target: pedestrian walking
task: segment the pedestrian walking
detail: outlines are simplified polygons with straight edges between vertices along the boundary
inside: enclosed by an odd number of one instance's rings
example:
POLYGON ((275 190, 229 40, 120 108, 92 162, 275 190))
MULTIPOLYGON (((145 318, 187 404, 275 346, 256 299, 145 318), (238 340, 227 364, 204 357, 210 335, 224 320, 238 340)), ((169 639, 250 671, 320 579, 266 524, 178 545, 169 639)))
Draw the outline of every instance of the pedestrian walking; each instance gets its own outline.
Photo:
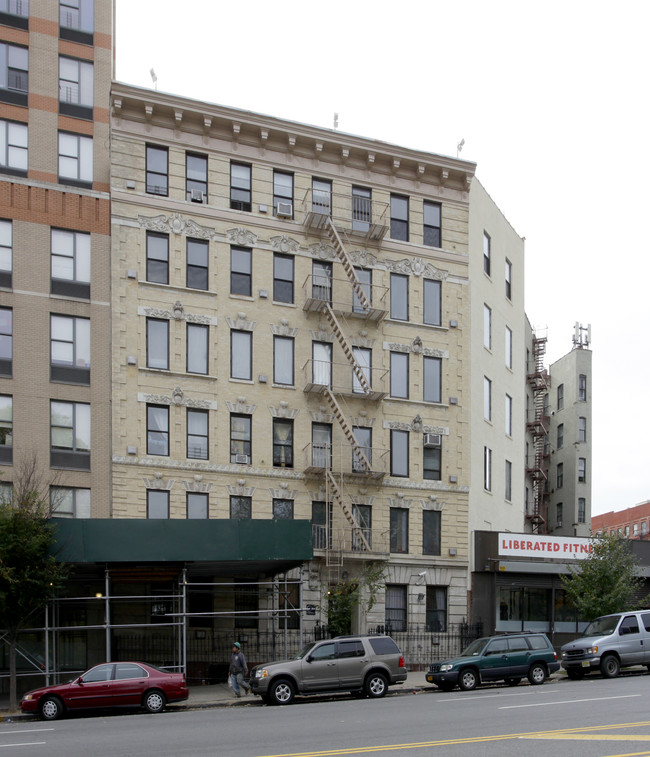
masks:
POLYGON ((246 658, 241 650, 241 646, 239 642, 234 641, 229 669, 233 692, 236 697, 240 697, 243 689, 245 694, 250 694, 251 689, 245 677, 248 675, 248 668, 246 658))

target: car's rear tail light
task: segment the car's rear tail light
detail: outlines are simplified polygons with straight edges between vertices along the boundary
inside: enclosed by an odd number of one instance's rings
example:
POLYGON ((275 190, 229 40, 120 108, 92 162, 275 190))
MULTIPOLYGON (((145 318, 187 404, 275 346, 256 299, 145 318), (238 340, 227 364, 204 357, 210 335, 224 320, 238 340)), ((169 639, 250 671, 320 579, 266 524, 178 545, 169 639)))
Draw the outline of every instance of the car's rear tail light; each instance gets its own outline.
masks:
POLYGON ((557 652, 554 651, 554 659, 556 660, 558 659, 557 652))
POLYGON ((404 656, 400 656, 399 661, 399 667, 401 668, 405 667, 405 661, 404 656))

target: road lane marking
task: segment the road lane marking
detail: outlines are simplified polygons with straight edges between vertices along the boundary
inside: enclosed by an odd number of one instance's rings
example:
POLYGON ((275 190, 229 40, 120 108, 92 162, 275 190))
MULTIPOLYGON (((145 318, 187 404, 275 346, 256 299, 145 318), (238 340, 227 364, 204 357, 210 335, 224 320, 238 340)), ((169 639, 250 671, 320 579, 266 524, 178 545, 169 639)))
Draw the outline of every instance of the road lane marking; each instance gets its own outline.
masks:
POLYGON ((607 697, 589 698, 573 700, 566 700, 547 702, 539 702, 532 704, 510 705, 497 708, 501 710, 505 709, 509 709, 531 707, 555 705, 562 704, 573 704, 577 703, 615 699, 640 697, 642 695, 620 695, 622 696, 607 697))
POLYGON ((27 743, 5 744, 0 745, 0 748, 16 747, 27 746, 46 745, 47 742, 25 742, 27 743))
POLYGON ((583 740, 623 741, 650 741, 650 735, 634 735, 612 734, 569 734, 558 732, 560 733, 540 733, 536 735, 522 736, 521 739, 546 739, 583 740))
POLYGON ((0 737, 4 734, 12 734, 12 735, 16 734, 29 733, 41 733, 47 731, 54 731, 54 728, 41 728, 39 729, 12 730, 7 729, 6 731, 0 731, 0 737))

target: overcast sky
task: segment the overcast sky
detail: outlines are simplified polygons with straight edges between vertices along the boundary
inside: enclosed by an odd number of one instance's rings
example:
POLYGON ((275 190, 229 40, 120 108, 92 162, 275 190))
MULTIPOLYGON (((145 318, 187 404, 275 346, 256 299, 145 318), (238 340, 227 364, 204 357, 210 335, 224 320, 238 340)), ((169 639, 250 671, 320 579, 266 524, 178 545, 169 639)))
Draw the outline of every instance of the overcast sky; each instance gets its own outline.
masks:
POLYGON ((622 509, 650 498, 645 426, 649 421, 650 350, 646 346, 648 331, 649 235, 642 225, 647 218, 650 157, 648 98, 650 3, 641 1, 548 0, 544 4, 501 0, 402 0, 398 4, 364 0, 299 0, 230 2, 210 0, 117 0, 117 80, 151 88, 150 68, 155 69, 159 90, 329 128, 337 111, 340 131, 455 157, 458 142, 466 140, 460 157, 476 162, 478 177, 519 234, 526 238, 526 311, 538 334, 548 336, 547 357, 551 363, 570 350, 574 323, 591 324, 593 357, 593 439, 592 514, 622 509))

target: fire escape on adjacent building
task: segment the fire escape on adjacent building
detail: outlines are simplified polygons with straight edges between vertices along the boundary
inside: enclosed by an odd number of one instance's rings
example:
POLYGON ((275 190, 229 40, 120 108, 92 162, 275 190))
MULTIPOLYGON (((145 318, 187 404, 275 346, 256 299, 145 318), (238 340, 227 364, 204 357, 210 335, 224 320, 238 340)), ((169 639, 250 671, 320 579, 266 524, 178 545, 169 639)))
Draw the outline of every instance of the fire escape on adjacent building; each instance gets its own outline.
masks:
POLYGON ((527 418, 527 428, 533 439, 532 459, 527 459, 526 464, 527 468, 526 472, 532 487, 532 501, 527 503, 526 518, 531 524, 533 533, 545 534, 549 532, 548 525, 546 492, 548 475, 548 432, 549 420, 546 400, 550 386, 550 378, 544 366, 544 360, 547 338, 534 335, 533 340, 532 372, 528 373, 527 380, 533 395, 533 418, 527 418))
POLYGON ((388 288, 373 283, 371 269, 355 268, 346 247, 351 242, 380 244, 388 229, 386 219, 388 207, 374 202, 368 197, 334 195, 329 189, 313 189, 307 192, 304 202, 304 226, 312 233, 327 237, 335 253, 334 260, 315 261, 313 271, 304 284, 304 310, 319 317, 318 330, 327 341, 318 344, 310 360, 304 366, 304 392, 327 404, 320 407, 321 416, 337 421, 338 433, 327 423, 315 424, 311 442, 305 450, 304 473, 319 482, 325 503, 325 523, 314 524, 314 553, 324 558, 331 584, 342 578, 344 559, 387 559, 389 551, 388 534, 379 532, 371 522, 371 507, 359 503, 368 501, 368 491, 380 484, 387 472, 389 453, 374 443, 372 418, 378 405, 388 393, 388 371, 373 364, 371 344, 378 326, 388 313, 388 288), (344 360, 333 360, 340 353, 344 360), (343 276, 334 275, 342 270, 343 276))

